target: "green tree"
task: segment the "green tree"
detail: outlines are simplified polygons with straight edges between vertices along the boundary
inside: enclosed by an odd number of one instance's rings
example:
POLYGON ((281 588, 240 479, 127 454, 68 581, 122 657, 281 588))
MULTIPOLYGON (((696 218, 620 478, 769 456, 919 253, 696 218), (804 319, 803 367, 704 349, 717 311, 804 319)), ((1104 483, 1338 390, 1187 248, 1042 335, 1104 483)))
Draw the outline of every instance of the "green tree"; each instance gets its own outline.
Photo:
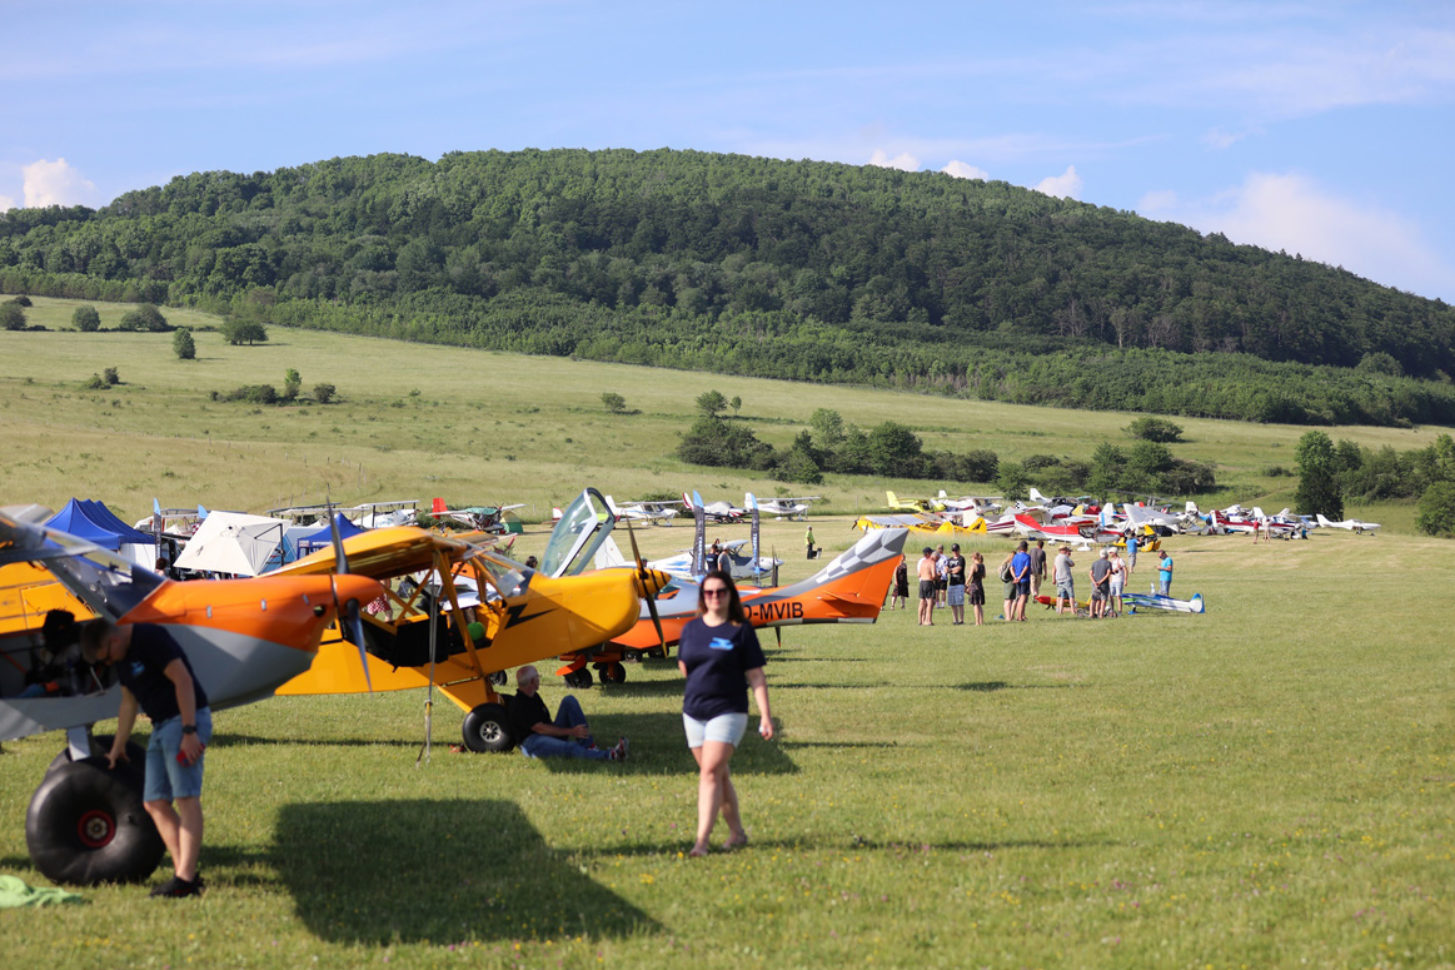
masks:
POLYGON ((996 484, 1004 498, 1011 500, 1021 500, 1027 498, 1029 485, 1028 475, 1023 465, 1018 462, 1001 460, 998 465, 998 472, 996 484))
POLYGON ((123 315, 119 324, 119 330, 141 332, 164 332, 170 329, 166 319, 156 306, 147 303, 127 312, 123 315))
POLYGON ((1334 446, 1328 435, 1321 431, 1310 431, 1302 436, 1297 447, 1296 456, 1300 473, 1300 482, 1295 494, 1296 511, 1307 515, 1322 514, 1334 520, 1343 519, 1343 500, 1338 477, 1338 463, 1334 446))
POLYGON ((613 392, 603 392, 601 399, 604 406, 608 412, 615 414, 623 413, 626 409, 626 401, 623 395, 613 392))
POLYGON ((1178 425, 1168 420, 1150 416, 1145 416, 1135 420, 1126 428, 1127 432, 1135 437, 1153 442, 1170 443, 1180 441, 1184 430, 1178 425))
POLYGON ((920 477, 924 468, 923 443, 909 428, 892 421, 885 421, 869 431, 869 460, 872 471, 877 474, 904 477, 920 477))
POLYGON ((313 391, 313 398, 320 404, 329 404, 335 397, 336 393, 336 389, 334 385, 330 383, 319 383, 314 386, 313 391))
POLYGON ((268 338, 266 327, 261 323, 254 321, 233 318, 225 321, 221 326, 221 332, 224 338, 230 344, 236 346, 246 343, 251 346, 256 343, 266 342, 268 338))
POLYGON ((107 367, 103 371, 104 380, 107 386, 113 386, 120 383, 118 369, 115 367, 107 367))
POLYGON ((180 360, 193 360, 196 356, 196 347, 191 331, 184 327, 175 331, 173 342, 173 351, 180 360))
POLYGON ((703 393, 696 398, 696 405, 701 414, 710 418, 716 418, 728 405, 727 399, 718 390, 711 390, 703 393))
POLYGON ((94 332, 100 329, 100 316, 94 306, 88 305, 77 306, 71 318, 73 326, 77 331, 86 332, 94 332))
POLYGON ((27 325, 24 309, 17 303, 7 301, 0 305, 0 325, 4 330, 13 331, 24 330, 27 325))
POLYGON ((817 446, 827 449, 837 448, 845 438, 845 426, 843 418, 838 411, 819 407, 809 418, 809 426, 814 435, 817 446))
POLYGON ((742 404, 742 398, 736 395, 730 399, 729 404, 733 411, 735 418, 739 414, 742 404))
POLYGON ((296 369, 290 368, 286 370, 283 397, 284 401, 292 401, 296 399, 301 389, 301 376, 296 369))
POLYGON ((1430 484, 1419 499, 1416 524, 1420 531, 1426 534, 1445 537, 1455 536, 1455 481, 1441 481, 1430 484))

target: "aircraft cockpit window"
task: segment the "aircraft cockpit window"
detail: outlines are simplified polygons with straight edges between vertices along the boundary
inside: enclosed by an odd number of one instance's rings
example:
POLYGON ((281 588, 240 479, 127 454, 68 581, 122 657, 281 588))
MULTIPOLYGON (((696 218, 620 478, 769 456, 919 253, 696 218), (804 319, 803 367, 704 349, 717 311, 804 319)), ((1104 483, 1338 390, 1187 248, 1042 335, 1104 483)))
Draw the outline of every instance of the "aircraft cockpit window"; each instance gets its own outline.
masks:
POLYGON ((497 589, 507 596, 517 596, 527 588, 529 580, 527 567, 506 558, 481 556, 477 559, 490 578, 490 598, 498 597, 497 589))
POLYGON ((163 577, 141 566, 99 549, 92 549, 83 554, 54 558, 47 563, 48 568, 84 602, 99 614, 116 618, 128 612, 153 592, 163 582, 163 577))
POLYGON ((604 497, 595 489, 589 488, 584 490, 566 509, 553 531, 541 560, 540 572, 553 578, 578 573, 588 566, 614 525, 615 520, 604 497))

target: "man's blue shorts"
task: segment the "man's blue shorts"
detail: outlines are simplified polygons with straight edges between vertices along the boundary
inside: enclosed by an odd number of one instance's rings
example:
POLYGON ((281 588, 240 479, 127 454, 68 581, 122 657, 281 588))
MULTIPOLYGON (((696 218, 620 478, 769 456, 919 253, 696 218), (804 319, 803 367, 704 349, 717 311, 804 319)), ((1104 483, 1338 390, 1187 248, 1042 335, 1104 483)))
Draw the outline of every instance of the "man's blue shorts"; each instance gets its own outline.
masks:
MULTIPOLYGON (((177 761, 182 735, 182 718, 178 716, 154 725, 147 750, 143 802, 170 801, 178 798, 197 797, 201 796, 205 753, 192 765, 183 765, 177 761)), ((197 735, 204 745, 209 744, 212 736, 212 721, 208 707, 196 711, 197 735)))

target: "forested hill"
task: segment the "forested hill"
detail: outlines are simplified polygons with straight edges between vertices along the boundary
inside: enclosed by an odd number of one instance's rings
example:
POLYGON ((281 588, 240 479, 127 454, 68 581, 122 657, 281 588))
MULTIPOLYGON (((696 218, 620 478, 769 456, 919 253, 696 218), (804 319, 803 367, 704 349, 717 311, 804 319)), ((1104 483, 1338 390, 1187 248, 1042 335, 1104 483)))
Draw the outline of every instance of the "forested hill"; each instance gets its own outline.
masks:
POLYGON ((1455 309, 1373 284, 1342 270, 1002 183, 876 168, 698 153, 560 150, 449 154, 437 162, 397 155, 336 159, 262 174, 202 173, 122 196, 105 209, 20 209, 0 216, 0 286, 9 292, 147 300, 263 314, 275 322, 499 348, 797 378, 925 386, 977 396, 1281 420, 1455 421, 1455 309), (1354 372, 1272 366, 1263 361, 1360 369, 1354 372), (1184 384, 1163 386, 1175 370, 1184 384))

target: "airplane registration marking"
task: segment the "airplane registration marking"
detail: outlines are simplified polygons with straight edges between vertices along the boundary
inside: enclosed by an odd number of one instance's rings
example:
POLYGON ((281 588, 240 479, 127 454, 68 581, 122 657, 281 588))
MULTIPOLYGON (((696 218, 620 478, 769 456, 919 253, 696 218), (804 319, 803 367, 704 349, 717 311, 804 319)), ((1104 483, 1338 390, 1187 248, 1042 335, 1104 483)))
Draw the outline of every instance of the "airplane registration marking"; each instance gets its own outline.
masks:
POLYGON ((745 609, 748 614, 766 620, 801 619, 803 615, 803 603, 794 601, 757 604, 744 604, 745 609))

